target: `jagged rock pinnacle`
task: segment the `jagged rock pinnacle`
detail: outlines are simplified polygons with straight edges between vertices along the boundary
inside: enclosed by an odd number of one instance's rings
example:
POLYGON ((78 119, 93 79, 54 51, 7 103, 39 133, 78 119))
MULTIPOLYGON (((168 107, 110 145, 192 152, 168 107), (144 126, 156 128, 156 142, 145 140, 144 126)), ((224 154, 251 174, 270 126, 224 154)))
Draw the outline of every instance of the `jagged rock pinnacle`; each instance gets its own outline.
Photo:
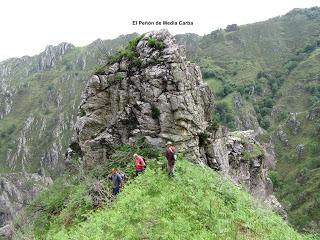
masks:
POLYGON ((73 145, 80 150, 85 162, 90 165, 98 159, 104 158, 106 154, 110 154, 110 149, 120 144, 133 143, 143 137, 151 144, 159 148, 164 146, 165 141, 170 140, 174 142, 180 150, 185 152, 189 159, 197 162, 202 161, 199 146, 199 136, 205 132, 211 117, 212 95, 207 85, 203 83, 199 67, 187 61, 183 49, 177 45, 172 35, 166 30, 148 32, 137 42, 133 51, 136 56, 133 63, 130 59, 124 57, 107 66, 104 72, 91 77, 83 94, 80 108, 83 116, 79 117, 76 127, 76 134, 73 145))
POLYGON ((79 114, 75 128, 75 134, 67 154, 68 161, 76 151, 88 167, 100 160, 107 160, 112 153, 114 148, 122 144, 133 144, 142 138, 155 147, 163 149, 167 140, 173 141, 179 152, 183 152, 188 160, 198 163, 205 164, 227 176, 236 183, 243 184, 252 195, 271 206, 284 215, 281 206, 272 194, 272 185, 266 174, 267 168, 264 162, 266 157, 262 146, 254 140, 254 131, 237 132, 230 134, 224 129, 215 129, 211 123, 212 111, 214 105, 212 93, 208 87, 203 81, 199 67, 186 60, 184 49, 176 44, 174 37, 166 30, 150 32, 129 43, 129 46, 116 55, 104 69, 90 78, 83 93, 79 114))

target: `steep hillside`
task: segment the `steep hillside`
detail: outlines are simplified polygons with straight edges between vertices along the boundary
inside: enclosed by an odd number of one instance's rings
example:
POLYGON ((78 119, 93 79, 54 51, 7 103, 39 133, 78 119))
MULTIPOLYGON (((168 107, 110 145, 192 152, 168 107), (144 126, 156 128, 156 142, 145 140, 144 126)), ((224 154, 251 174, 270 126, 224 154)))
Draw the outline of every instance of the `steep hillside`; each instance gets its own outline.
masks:
POLYGON ((178 156, 176 174, 176 178, 169 178, 165 172, 165 160, 161 153, 148 145, 139 143, 133 146, 124 145, 117 148, 109 161, 97 163, 93 169, 84 168, 83 162, 75 157, 67 173, 55 181, 48 191, 44 191, 28 208, 26 213, 19 218, 15 225, 20 227, 20 231, 16 232, 15 239, 131 239, 277 239, 305 239, 290 227, 278 216, 266 209, 241 188, 236 186, 228 180, 206 166, 194 164, 187 161, 180 155, 178 156), (107 178, 111 168, 116 166, 127 175, 124 188, 115 201, 110 198, 110 191, 111 183, 107 178), (146 172, 135 179, 131 157, 135 151, 147 158, 148 166, 146 172))
POLYGON ((270 176, 277 189, 279 198, 283 200, 289 214, 289 220, 302 231, 320 231, 320 209, 318 200, 320 149, 319 130, 319 92, 320 82, 319 71, 320 67, 319 56, 320 38, 319 34, 320 12, 319 7, 310 9, 296 9, 283 16, 274 18, 263 22, 241 26, 235 26, 214 31, 210 34, 199 38, 193 35, 178 36, 178 40, 186 44, 189 55, 200 65, 204 78, 215 93, 217 98, 215 119, 219 123, 238 130, 255 129, 257 134, 260 133, 260 140, 268 144, 272 141, 275 148, 271 147, 268 151, 275 154, 278 165, 270 164, 275 170, 270 176), (188 51, 190 44, 194 44, 192 48, 188 51))
POLYGON ((273 136, 275 140, 276 151, 278 155, 279 161, 276 168, 277 172, 276 179, 279 196, 287 206, 289 210, 289 215, 295 225, 299 226, 300 230, 320 229, 320 206, 319 202, 320 166, 320 131, 320 105, 319 101, 320 97, 320 48, 317 48, 290 73, 280 90, 280 96, 273 110, 275 120, 273 125, 274 131, 273 136))
POLYGON ((278 216, 262 207, 251 199, 248 194, 238 189, 233 185, 223 179, 210 169, 192 164, 184 160, 179 159, 176 178, 170 180, 161 168, 150 168, 142 175, 126 186, 110 208, 105 208, 91 214, 87 221, 67 227, 57 226, 49 229, 46 239, 128 239, 289 239, 303 239, 278 216))

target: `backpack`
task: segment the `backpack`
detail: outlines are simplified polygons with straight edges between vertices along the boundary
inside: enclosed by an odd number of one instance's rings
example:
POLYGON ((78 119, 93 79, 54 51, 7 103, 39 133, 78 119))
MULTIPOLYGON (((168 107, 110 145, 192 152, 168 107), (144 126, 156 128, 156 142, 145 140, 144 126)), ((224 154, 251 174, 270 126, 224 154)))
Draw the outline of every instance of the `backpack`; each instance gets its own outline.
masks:
POLYGON ((120 172, 119 173, 119 174, 123 182, 125 179, 125 174, 120 172))
POLYGON ((141 156, 142 160, 144 161, 145 165, 143 168, 144 171, 147 166, 147 163, 144 157, 141 156))

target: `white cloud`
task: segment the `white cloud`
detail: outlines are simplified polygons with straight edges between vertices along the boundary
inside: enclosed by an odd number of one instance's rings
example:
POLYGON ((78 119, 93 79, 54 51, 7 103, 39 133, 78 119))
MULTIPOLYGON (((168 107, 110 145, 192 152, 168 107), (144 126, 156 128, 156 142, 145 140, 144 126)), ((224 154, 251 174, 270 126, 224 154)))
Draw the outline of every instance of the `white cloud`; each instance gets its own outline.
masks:
POLYGON ((284 14, 294 8, 304 8, 320 5, 320 0, 228 0, 219 1, 201 0, 153 0, 108 0, 88 0, 84 1, 78 0, 1 0, 0 5, 0 21, 1 25, 0 52, 0 60, 12 57, 20 57, 24 55, 33 55, 39 53, 49 44, 55 45, 64 41, 80 46, 88 44, 98 38, 105 39, 111 39, 123 34, 135 32, 140 33, 164 27, 152 26, 133 26, 131 22, 135 20, 149 21, 165 20, 170 21, 174 20, 193 21, 194 25, 190 26, 166 26, 172 34, 192 32, 202 35, 210 32, 218 28, 223 28, 230 23, 245 24, 265 20, 272 17, 284 14))

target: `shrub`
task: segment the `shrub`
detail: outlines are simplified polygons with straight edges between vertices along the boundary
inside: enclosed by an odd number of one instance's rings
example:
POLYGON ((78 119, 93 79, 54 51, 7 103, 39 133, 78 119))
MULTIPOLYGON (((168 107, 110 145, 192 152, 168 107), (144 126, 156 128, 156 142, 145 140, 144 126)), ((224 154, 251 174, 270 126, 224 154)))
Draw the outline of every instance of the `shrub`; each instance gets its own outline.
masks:
POLYGON ((257 144, 253 145, 253 146, 252 150, 247 150, 243 152, 243 159, 248 161, 251 160, 255 159, 264 155, 264 152, 261 146, 257 144))
POLYGON ((105 74, 105 67, 107 66, 96 66, 95 69, 95 74, 105 74))
POLYGON ((218 93, 216 94, 220 97, 224 97, 233 92, 235 92, 233 91, 237 88, 236 87, 228 83, 226 83, 221 91, 218 93))
POLYGON ((260 120, 259 123, 261 127, 267 130, 268 128, 269 130, 270 125, 270 121, 268 119, 264 118, 260 120))
POLYGON ((157 107, 153 105, 151 109, 152 113, 152 118, 155 119, 159 119, 160 115, 160 111, 157 107))
POLYGON ((155 38, 149 38, 147 44, 148 42, 148 46, 152 48, 154 48, 158 50, 161 50, 165 48, 165 47, 164 43, 160 41, 155 38))
POLYGON ((229 106, 226 102, 222 101, 220 103, 219 101, 215 107, 216 112, 215 117, 215 118, 217 121, 217 122, 229 127, 231 129, 235 128, 234 127, 234 117, 229 106))
POLYGON ((134 66, 140 67, 142 64, 141 60, 140 60, 137 52, 136 51, 136 47, 138 43, 144 36, 144 34, 142 34, 142 35, 129 41, 128 45, 123 49, 114 55, 108 57, 108 64, 112 64, 113 63, 118 62, 123 58, 125 58, 129 60, 133 65, 134 66))
POLYGON ((122 74, 118 73, 116 73, 115 78, 116 81, 122 81, 123 79, 123 78, 122 74))
POLYGON ((219 125, 218 120, 216 115, 213 115, 210 122, 209 121, 209 125, 207 129, 209 132, 216 131, 219 127, 219 125))
POLYGON ((278 173, 279 172, 273 171, 269 171, 268 174, 270 179, 271 179, 274 189, 276 190, 281 188, 283 184, 281 180, 280 181, 280 177, 278 173))
POLYGON ((82 117, 86 115, 86 113, 84 109, 80 108, 79 111, 79 116, 82 117))
POLYGON ((286 68, 289 72, 293 70, 298 64, 296 61, 290 61, 286 64, 285 64, 284 68, 286 68))

